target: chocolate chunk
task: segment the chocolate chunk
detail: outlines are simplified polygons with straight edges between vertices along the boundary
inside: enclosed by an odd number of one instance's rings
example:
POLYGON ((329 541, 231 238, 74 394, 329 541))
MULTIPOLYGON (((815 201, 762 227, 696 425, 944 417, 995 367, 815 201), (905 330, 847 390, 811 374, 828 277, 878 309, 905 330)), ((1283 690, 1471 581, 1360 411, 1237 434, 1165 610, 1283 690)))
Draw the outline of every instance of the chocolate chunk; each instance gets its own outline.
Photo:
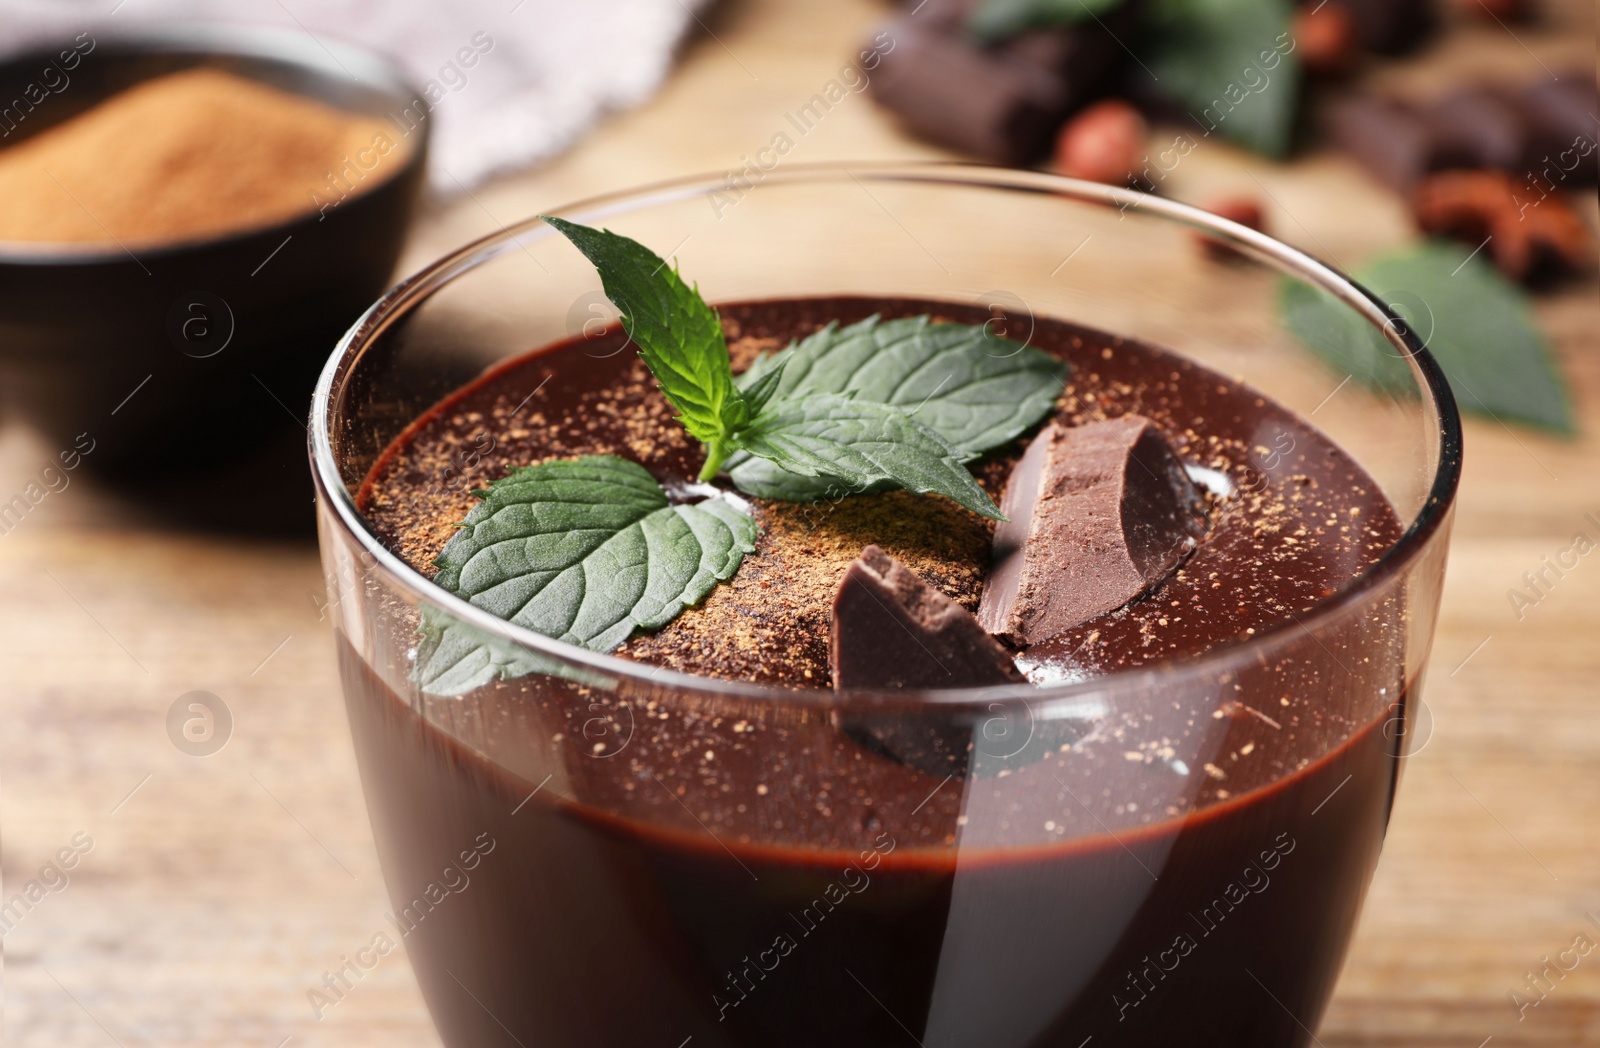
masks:
POLYGON ((869 93, 880 104, 894 112, 911 132, 981 159, 1000 164, 1022 164, 1042 152, 1068 104, 1066 81, 1058 72, 1019 62, 1010 62, 973 44, 961 32, 919 23, 908 17, 892 24, 886 31, 896 46, 884 56, 869 83, 869 93))
POLYGON ((1096 709, 1037 724, 1027 698, 1030 690, 1007 650, 984 631, 973 615, 875 546, 868 546, 847 572, 835 596, 830 650, 835 690, 924 690, 966 687, 980 688, 971 703, 863 706, 855 703, 829 711, 831 724, 845 736, 874 753, 932 776, 965 776, 1017 767, 1075 742, 1090 730, 1100 714, 1096 709))
POLYGON ((1358 93, 1338 100, 1328 109, 1326 123, 1329 138, 1381 180, 1407 193, 1429 174, 1447 170, 1504 170, 1527 174, 1530 184, 1541 171, 1546 183, 1586 184, 1592 180, 1597 154, 1592 137, 1584 132, 1595 124, 1575 82, 1545 82, 1516 96, 1484 85, 1452 93, 1430 107, 1420 108, 1398 99, 1358 93))
POLYGON ((1203 500, 1156 425, 1143 416, 1127 415, 1115 420, 1068 428, 1053 422, 1035 438, 1013 471, 1000 506, 1011 521, 998 525, 994 539, 998 562, 983 592, 978 619, 992 633, 1018 646, 1039 642, 1131 601, 1168 576, 1207 528, 1203 500))
POLYGON ((1429 166, 1436 170, 1459 168, 1476 169, 1515 170, 1520 166, 1526 150, 1526 131, 1523 116, 1508 98, 1488 87, 1474 87, 1449 94, 1431 107, 1424 120, 1431 128, 1434 141, 1429 166))
POLYGON ((918 25, 933 27, 950 36, 967 40, 969 46, 1006 64, 1031 68, 1060 79, 1066 89, 1065 107, 1073 111, 1102 92, 1098 90, 1124 54, 1113 37, 1136 35, 1140 26, 1140 3, 1126 2, 1092 20, 1075 25, 1024 30, 986 47, 976 44, 969 27, 981 0, 912 0, 918 25))
POLYGON ((1117 45, 1112 33, 1132 33, 1132 5, 1126 5, 1107 15, 1106 20, 1073 26, 1024 32, 994 47, 991 52, 1005 62, 1032 67, 1060 78, 1064 86, 1063 115, 1079 108, 1098 94, 1123 53, 1117 45))
POLYGON ((1024 682, 1007 651, 981 628, 973 615, 875 546, 868 546, 847 571, 834 597, 830 643, 833 683, 836 690, 924 690, 971 687, 1024 682))
POLYGON ((1600 177, 1600 99, 1592 76, 1576 71, 1555 81, 1539 80, 1514 98, 1526 125, 1526 146, 1521 167, 1531 184, 1569 188, 1594 184, 1600 177))
POLYGON ((1430 129, 1421 115, 1403 102, 1370 94, 1355 94, 1338 99, 1327 111, 1326 123, 1329 139, 1380 180, 1397 189, 1408 191, 1433 168, 1434 140, 1430 129))
POLYGON ((972 702, 866 707, 836 708, 830 711, 830 723, 847 738, 881 756, 936 777, 1005 773, 1066 749, 1093 733, 1109 712, 1106 702, 1092 698, 1051 707, 1049 717, 1038 717, 1031 701, 1032 689, 1027 685, 1011 684, 978 690, 972 702))
POLYGON ((1413 49, 1425 40, 1437 25, 1437 14, 1433 0, 1326 0, 1346 8, 1351 17, 1362 47, 1381 54, 1399 54, 1413 49))
POLYGON ((1094 23, 1024 31, 991 46, 980 45, 966 29, 975 4, 970 0, 930 0, 915 13, 891 24, 879 35, 894 42, 870 77, 869 92, 877 102, 896 114, 910 131, 929 140, 998 164, 1022 164, 1043 154, 1061 120, 1095 96, 1123 52, 1111 37, 1133 13, 1131 4, 1094 23))

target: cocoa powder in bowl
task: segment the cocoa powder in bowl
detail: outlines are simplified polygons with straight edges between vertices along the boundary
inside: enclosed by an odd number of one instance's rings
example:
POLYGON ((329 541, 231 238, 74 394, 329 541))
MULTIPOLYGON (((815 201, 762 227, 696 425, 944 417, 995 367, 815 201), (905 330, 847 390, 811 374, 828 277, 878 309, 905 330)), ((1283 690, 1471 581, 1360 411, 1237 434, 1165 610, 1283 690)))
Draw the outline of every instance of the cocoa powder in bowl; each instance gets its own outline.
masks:
POLYGON ((213 68, 197 68, 145 81, 60 124, 0 152, 0 242, 147 244, 191 241, 280 223, 372 186, 403 166, 406 150, 380 121, 213 68), (352 162, 360 164, 360 181, 346 174, 352 162))

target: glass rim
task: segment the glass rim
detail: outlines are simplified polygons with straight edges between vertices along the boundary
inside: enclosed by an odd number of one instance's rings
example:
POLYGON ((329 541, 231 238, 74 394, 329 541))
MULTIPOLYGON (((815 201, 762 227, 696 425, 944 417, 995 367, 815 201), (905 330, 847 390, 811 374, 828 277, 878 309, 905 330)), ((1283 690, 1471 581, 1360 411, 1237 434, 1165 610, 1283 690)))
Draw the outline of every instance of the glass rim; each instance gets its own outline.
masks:
MULTIPOLYGON (((471 627, 563 662, 652 687, 673 687, 717 695, 834 708, 851 702, 911 699, 929 705, 968 705, 997 697, 1044 705, 1101 692, 1109 686, 1151 686, 1176 674, 1202 673, 1279 640, 1291 628, 1309 629, 1344 612, 1364 595, 1394 578, 1421 554, 1451 511, 1460 481, 1463 435, 1457 406, 1442 368, 1399 313, 1363 285, 1309 254, 1252 229, 1195 207, 1148 193, 1041 172, 948 161, 901 161, 794 164, 768 171, 747 192, 785 185, 867 180, 938 185, 970 189, 1030 192, 1141 211, 1212 234, 1250 257, 1330 293, 1382 332, 1415 367, 1423 399, 1432 403, 1437 420, 1438 458, 1425 502, 1402 534, 1375 562, 1305 612, 1198 653, 1068 683, 896 692, 796 688, 698 675, 591 650, 540 634, 497 617, 442 588, 394 554, 373 534, 345 484, 333 451, 329 424, 334 389, 358 365, 363 354, 389 326, 450 281, 530 239, 532 243, 558 234, 542 218, 532 215, 465 244, 396 283, 365 311, 335 346, 314 387, 307 441, 318 495, 328 499, 338 523, 411 599, 439 607, 471 627)), ((705 172, 584 198, 544 212, 587 224, 615 215, 708 195, 726 189, 723 174, 705 172)))

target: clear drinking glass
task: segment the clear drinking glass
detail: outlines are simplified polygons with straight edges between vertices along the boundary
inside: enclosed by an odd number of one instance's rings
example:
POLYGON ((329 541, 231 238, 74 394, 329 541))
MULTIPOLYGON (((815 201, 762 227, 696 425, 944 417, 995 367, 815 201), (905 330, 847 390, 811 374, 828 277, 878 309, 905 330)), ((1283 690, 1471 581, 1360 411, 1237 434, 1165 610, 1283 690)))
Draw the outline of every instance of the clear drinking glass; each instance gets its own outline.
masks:
MULTIPOLYGON (((354 743, 401 940, 448 1046, 891 1045, 1078 1048, 1086 1043, 1278 1046, 1308 1044, 1336 979, 1385 831, 1433 631, 1460 462, 1460 425, 1446 383, 1414 332, 1362 288, 1309 257, 1261 235, 1170 201, 1048 175, 956 165, 784 167, 740 185, 698 177, 583 202, 556 213, 634 237, 677 261, 711 303, 842 294, 920 297, 985 308, 1019 341, 1038 317, 1060 318, 1161 346, 1245 382, 1314 424, 1373 477, 1406 529, 1378 563, 1338 590, 1286 609, 1279 624, 1193 657, 1062 684, 903 695, 798 691, 693 676, 578 649, 507 624, 436 587, 374 539, 354 496, 382 450, 431 404, 496 364, 612 318, 593 268, 541 221, 531 219, 464 247, 391 290, 344 338, 320 378, 310 428, 323 556, 354 743), (1372 330, 1405 366, 1389 393, 1367 392, 1309 357, 1279 319, 1284 283, 1299 284, 1372 330), (506 658, 535 658, 548 670, 445 698, 421 692, 411 677, 423 611, 476 628, 506 658), (968 758, 951 772, 906 758, 870 797, 850 790, 863 762, 889 759, 859 744, 863 731, 884 740, 950 739, 968 758), (1236 258, 1194 250, 1196 237, 1233 248, 1236 258)), ((1255 465, 1268 477, 1281 466, 1265 433, 1255 465)))

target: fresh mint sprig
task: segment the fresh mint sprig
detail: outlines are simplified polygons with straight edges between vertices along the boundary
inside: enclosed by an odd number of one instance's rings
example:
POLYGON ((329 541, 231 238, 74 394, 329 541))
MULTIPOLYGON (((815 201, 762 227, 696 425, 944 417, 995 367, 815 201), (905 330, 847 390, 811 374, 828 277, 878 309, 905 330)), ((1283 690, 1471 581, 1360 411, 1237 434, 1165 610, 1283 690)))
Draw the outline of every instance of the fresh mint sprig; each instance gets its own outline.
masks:
POLYGON ((637 242, 619 235, 550 216, 542 216, 597 266, 606 295, 621 312, 623 326, 667 398, 680 413, 678 419, 688 432, 707 447, 707 459, 699 479, 710 481, 733 449, 730 440, 735 431, 755 415, 746 396, 735 387, 726 342, 717 315, 694 288, 685 285, 674 267, 637 242))
POLYGON ((880 323, 876 317, 841 330, 835 324, 773 358, 764 358, 740 379, 734 379, 726 341, 714 310, 660 257, 629 238, 555 218, 546 218, 596 266, 606 293, 622 312, 625 329, 690 434, 708 448, 699 479, 709 481, 728 465, 735 485, 756 496, 812 500, 833 489, 861 491, 888 486, 944 495, 987 518, 1005 518, 960 463, 1010 440, 1047 414, 1060 390, 1066 367, 1050 356, 972 325, 930 325, 925 317, 880 323))
MULTIPOLYGON (((701 481, 712 480, 726 463, 736 487, 757 496, 807 502, 840 491, 864 492, 895 485, 918 493, 940 493, 984 517, 1005 519, 962 463, 1017 437, 1049 413, 1068 373, 1064 362, 978 326, 929 323, 927 316, 883 322, 875 316, 841 329, 835 322, 773 356, 764 355, 736 380, 717 313, 664 260, 629 238, 554 218, 547 219, 598 268, 606 293, 622 312, 625 329, 688 432, 708 448, 701 481)), ((595 651, 609 652, 638 630, 660 628, 732 575, 755 548, 756 524, 737 499, 723 493, 695 504, 675 504, 643 466, 612 456, 590 456, 521 468, 489 485, 437 559, 436 584, 504 620, 595 651)), ((455 696, 499 680, 544 673, 604 688, 607 679, 490 636, 434 608, 424 612, 414 677, 426 693, 455 696)))

